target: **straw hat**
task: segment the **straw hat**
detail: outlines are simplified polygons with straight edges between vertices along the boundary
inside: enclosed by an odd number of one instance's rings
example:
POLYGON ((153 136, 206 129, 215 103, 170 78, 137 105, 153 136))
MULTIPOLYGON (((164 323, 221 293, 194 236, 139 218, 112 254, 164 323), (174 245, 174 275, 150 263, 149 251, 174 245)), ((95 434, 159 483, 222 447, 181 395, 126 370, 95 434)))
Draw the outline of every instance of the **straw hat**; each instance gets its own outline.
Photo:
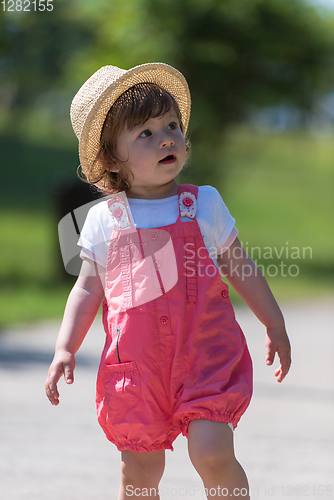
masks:
MULTIPOLYGON (((85 82, 73 99, 70 112, 71 120, 74 131, 79 140, 79 154, 82 171, 86 174, 92 170, 92 165, 99 151, 101 131, 108 111, 120 95, 133 86, 139 83, 155 83, 165 89, 175 98, 181 113, 185 134, 189 123, 191 100, 188 85, 183 75, 173 67, 163 63, 148 63, 126 70, 111 65, 102 67, 85 82)), ((98 173, 102 167, 96 162, 94 170, 98 173)))

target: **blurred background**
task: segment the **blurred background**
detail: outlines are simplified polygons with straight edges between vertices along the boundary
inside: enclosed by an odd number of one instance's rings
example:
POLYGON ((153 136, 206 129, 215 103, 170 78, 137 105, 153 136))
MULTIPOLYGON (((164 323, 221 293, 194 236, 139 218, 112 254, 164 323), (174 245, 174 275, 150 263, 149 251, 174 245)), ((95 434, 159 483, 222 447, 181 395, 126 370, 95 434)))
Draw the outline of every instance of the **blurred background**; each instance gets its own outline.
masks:
POLYGON ((76 177, 78 165, 77 141, 70 124, 69 109, 72 98, 84 81, 103 65, 112 64, 126 69, 147 62, 165 62, 178 68, 188 80, 193 100, 190 128, 192 155, 180 181, 216 186, 236 221, 240 239, 253 257, 261 265, 275 295, 282 301, 333 296, 334 158, 334 1, 288 0, 52 0, 53 10, 36 11, 33 2, 28 2, 32 11, 19 11, 20 2, 16 2, 14 12, 6 10, 8 2, 1 2, 0 21, 0 162, 1 166, 0 227, 1 260, 0 265, 0 327, 49 318, 60 318, 69 291, 75 278, 63 272, 58 240, 58 221, 69 211, 68 200, 78 205, 93 196, 88 187, 76 177))

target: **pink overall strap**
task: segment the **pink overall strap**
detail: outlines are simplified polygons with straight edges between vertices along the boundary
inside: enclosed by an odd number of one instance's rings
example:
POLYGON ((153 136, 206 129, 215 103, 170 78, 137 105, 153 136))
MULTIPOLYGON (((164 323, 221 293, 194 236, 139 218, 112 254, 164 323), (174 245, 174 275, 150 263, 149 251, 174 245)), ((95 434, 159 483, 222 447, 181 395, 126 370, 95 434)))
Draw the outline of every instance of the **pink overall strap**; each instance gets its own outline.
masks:
MULTIPOLYGON (((196 302, 198 294, 197 258, 197 245, 196 238, 187 235, 184 240, 185 242, 184 249, 186 283, 187 302, 196 302)), ((183 185, 179 185, 179 215, 177 223, 183 224, 180 220, 181 217, 187 217, 191 219, 196 219, 197 205, 198 187, 190 184, 185 184, 183 185)))
MULTIPOLYGON (((127 234, 136 232, 136 230, 131 212, 125 192, 121 192, 112 196, 108 201, 108 206, 110 215, 112 218, 114 227, 112 233, 121 231, 127 234)), ((123 287, 123 301, 122 308, 123 310, 131 308, 133 304, 133 295, 131 269, 131 256, 129 244, 126 244, 119 247, 120 259, 120 265, 123 287)))
POLYGON ((112 196, 108 201, 108 206, 110 214, 113 220, 114 229, 118 230, 123 229, 130 229, 135 230, 135 226, 125 192, 121 192, 112 196))

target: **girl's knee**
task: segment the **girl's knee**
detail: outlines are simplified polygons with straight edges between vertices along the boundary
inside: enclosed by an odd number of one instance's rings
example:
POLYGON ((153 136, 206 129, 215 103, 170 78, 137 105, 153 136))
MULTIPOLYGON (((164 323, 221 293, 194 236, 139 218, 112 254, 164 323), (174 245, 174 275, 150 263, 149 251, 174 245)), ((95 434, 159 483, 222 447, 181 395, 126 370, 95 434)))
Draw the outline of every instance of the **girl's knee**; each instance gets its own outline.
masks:
POLYGON ((188 432, 188 444, 189 456, 194 466, 199 473, 204 472, 211 472, 220 471, 235 462, 233 439, 233 433, 226 423, 218 422, 214 422, 203 420, 190 421, 188 432))
POLYGON ((156 452, 135 452, 126 450, 122 452, 121 463, 121 472, 123 480, 128 484, 148 486, 151 485, 157 485, 160 481, 164 471, 165 463, 165 454, 164 450, 156 452))

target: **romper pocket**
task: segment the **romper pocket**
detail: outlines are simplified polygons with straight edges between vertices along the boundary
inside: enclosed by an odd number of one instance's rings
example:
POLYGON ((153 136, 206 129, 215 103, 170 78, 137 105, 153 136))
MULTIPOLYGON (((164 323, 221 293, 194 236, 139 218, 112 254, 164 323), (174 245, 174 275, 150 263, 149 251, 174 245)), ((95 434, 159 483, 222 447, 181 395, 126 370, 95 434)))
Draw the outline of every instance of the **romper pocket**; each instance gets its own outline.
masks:
POLYGON ((104 383, 105 401, 110 411, 127 411, 133 408, 139 401, 141 394, 140 378, 136 362, 132 361, 131 362, 127 362, 108 365, 107 363, 105 366, 104 383))

